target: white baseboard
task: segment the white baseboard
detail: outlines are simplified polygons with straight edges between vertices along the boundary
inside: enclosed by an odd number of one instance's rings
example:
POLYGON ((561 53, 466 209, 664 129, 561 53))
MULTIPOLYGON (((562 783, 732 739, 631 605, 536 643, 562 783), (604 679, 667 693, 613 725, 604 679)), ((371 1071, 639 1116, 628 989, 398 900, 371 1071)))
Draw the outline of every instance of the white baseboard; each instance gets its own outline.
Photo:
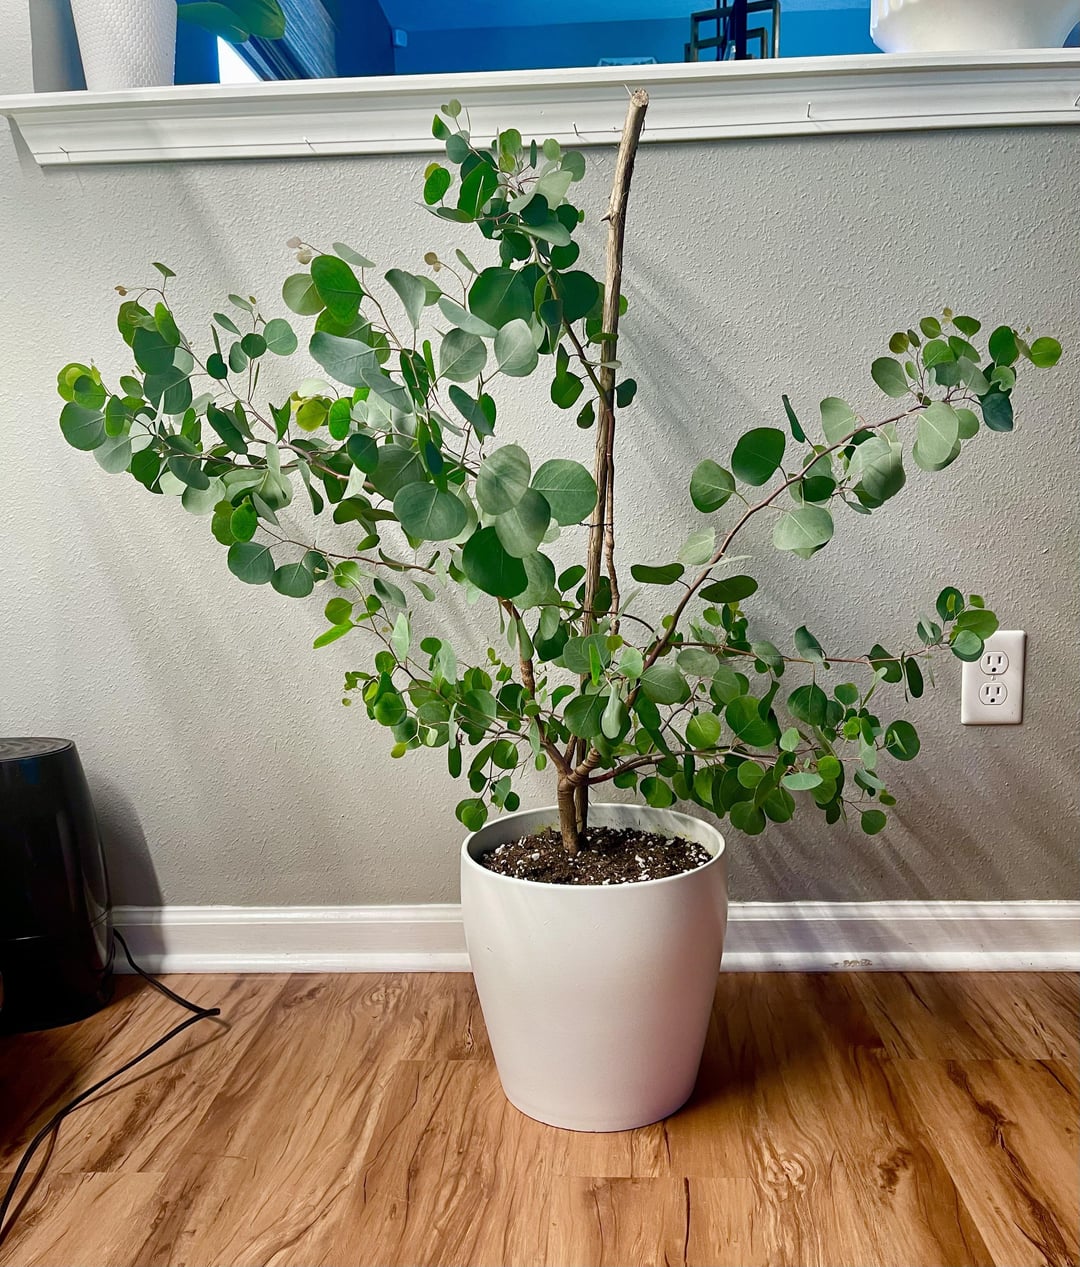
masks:
MULTIPOLYGON (((742 903, 732 905, 722 966, 734 971, 932 970, 939 971, 1080 971, 1080 901, 1024 902, 852 902, 742 903)), ((468 971, 460 908, 454 905, 351 907, 247 907, 223 906, 117 907, 114 917, 140 964, 155 972, 323 972, 468 971)))

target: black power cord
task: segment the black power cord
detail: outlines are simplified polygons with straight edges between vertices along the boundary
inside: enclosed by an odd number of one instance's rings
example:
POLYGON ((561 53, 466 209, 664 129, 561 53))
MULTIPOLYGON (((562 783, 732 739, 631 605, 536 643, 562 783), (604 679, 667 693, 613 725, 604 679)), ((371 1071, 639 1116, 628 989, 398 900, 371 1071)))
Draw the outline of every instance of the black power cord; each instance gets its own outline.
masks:
POLYGON ((182 997, 140 967, 133 959, 127 943, 119 931, 113 929, 113 934, 119 943, 132 970, 168 998, 193 1014, 119 1068, 76 1096, 57 1111, 36 1134, 24 1151, 0 1204, 0 1244, 4 1240, 15 1220, 6 1226, 8 1213, 18 1187, 33 1157, 40 1146, 70 1113, 105 1086, 154 1053, 185 1030, 200 1020, 220 1016, 220 1008, 202 1008, 182 997))

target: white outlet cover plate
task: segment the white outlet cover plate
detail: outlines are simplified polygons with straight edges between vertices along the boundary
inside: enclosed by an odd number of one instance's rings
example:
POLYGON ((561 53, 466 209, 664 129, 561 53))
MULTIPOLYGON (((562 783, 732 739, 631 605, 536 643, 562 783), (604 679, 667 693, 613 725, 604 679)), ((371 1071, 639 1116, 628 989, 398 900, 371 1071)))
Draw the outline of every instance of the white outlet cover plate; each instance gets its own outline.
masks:
POLYGON ((1013 630, 999 630, 985 640, 983 656, 977 661, 963 663, 961 699, 961 722, 965 725, 1013 725, 1022 723, 1023 708, 1026 632, 1013 630), (1004 701, 997 704, 984 704, 980 698, 980 688, 990 682, 1004 686, 1006 693, 1004 701), (1008 665, 1004 672, 993 674, 986 671, 983 661, 989 653, 1004 652, 1008 659, 1008 665))

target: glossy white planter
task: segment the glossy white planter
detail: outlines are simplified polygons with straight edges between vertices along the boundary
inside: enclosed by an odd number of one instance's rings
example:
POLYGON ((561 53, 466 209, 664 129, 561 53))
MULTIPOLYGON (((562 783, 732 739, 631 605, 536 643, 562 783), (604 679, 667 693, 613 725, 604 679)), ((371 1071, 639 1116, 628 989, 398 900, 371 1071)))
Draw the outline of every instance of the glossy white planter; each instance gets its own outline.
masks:
POLYGON ((92 91, 171 85, 174 80, 177 10, 176 0, 70 0, 87 88, 92 91))
POLYGON ((526 1115, 548 1124, 583 1131, 618 1131, 655 1122, 676 1111, 690 1095, 696 1079, 717 982, 727 915, 724 839, 714 826, 682 814, 637 805, 590 805, 592 824, 639 828, 701 842, 714 858, 697 870, 669 878, 614 886, 565 886, 524 881, 494 874, 474 861, 481 854, 559 820, 555 809, 525 811, 497 818, 464 841, 461 858, 461 897, 466 938, 475 980, 497 1067, 507 1098, 526 1115))
POLYGON ((1080 17, 1080 0, 872 0, 870 33, 873 41, 885 53, 903 53, 1060 48, 1080 17))

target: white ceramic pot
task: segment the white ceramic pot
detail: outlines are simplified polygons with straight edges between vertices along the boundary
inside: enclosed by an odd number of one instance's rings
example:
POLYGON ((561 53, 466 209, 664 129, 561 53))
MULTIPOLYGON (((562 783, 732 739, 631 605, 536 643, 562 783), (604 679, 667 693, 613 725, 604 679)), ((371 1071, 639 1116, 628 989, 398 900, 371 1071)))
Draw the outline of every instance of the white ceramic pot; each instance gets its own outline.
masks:
POLYGON ((177 10, 177 0, 70 0, 87 88, 92 91, 171 85, 174 81, 177 10))
POLYGON ((884 52, 897 53, 1004 50, 1032 48, 1060 48, 1080 17, 1080 0, 872 0, 870 33, 873 41, 884 52))
POLYGON ((507 1099, 525 1114, 547 1124, 582 1131, 617 1131, 645 1125, 674 1113, 691 1095, 698 1071, 717 983, 727 915, 724 839, 714 826, 683 814, 633 805, 590 805, 591 824, 638 828, 700 842, 713 857, 699 869, 669 878, 611 886, 567 886, 519 880, 488 871, 474 860, 485 852, 559 821, 555 809, 525 811, 499 817, 465 840, 461 858, 461 893, 465 932, 474 976, 497 1067, 507 1099))

